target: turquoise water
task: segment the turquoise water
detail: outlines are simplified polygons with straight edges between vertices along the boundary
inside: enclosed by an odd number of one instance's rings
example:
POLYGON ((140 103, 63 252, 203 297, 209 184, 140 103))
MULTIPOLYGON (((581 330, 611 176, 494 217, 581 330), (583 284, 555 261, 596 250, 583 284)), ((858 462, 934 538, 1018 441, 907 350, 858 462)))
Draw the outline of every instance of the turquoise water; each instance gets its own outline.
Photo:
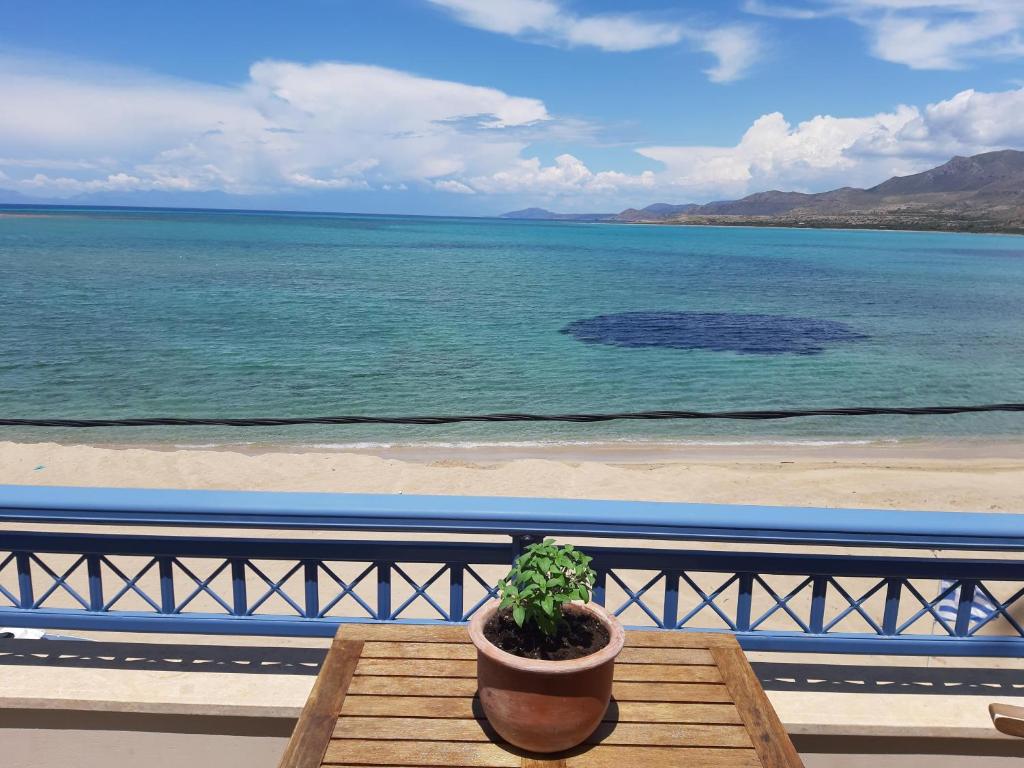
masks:
MULTIPOLYGON (((634 226, 406 217, 130 211, 57 211, 41 216, 0 216, 0 415, 14 417, 408 415, 530 410, 542 412, 947 404, 1024 401, 1024 238, 930 233, 634 226)), ((786 422, 617 423, 602 425, 470 425, 455 427, 299 427, 287 429, 1 430, 0 438, 190 443, 285 442, 324 444, 363 442, 856 439, 886 437, 1024 435, 1024 414, 920 418, 817 418, 786 422)))

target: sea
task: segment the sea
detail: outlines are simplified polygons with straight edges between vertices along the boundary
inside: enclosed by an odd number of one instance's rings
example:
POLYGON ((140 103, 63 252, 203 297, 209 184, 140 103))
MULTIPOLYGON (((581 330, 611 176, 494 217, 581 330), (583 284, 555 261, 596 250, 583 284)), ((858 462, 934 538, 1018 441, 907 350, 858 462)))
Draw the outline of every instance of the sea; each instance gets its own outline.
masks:
MULTIPOLYGON (((715 411, 1024 402, 1024 238, 982 234, 663 226, 404 216, 0 206, 0 418, 423 416, 523 412, 549 414, 684 410, 715 411)), ((782 421, 617 421, 593 424, 504 422, 430 426, 124 427, 99 429, 0 427, 0 440, 188 446, 269 445, 319 447, 643 444, 832 444, 940 439, 1011 439, 1024 437, 1024 413, 947 416, 812 417, 782 421)))

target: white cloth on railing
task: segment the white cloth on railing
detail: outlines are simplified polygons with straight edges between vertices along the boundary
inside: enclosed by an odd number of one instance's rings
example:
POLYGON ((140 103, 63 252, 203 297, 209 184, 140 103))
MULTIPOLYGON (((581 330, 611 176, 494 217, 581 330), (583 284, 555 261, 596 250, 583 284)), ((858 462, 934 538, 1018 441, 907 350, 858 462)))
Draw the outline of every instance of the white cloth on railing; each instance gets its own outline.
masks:
MULTIPOLYGON (((939 602, 936 607, 937 612, 951 627, 955 625, 959 609, 961 587, 952 588, 958 582, 951 580, 940 580, 939 594, 948 593, 939 602)), ((996 611, 997 607, 985 593, 976 587, 971 606, 971 624, 986 620, 996 611)))

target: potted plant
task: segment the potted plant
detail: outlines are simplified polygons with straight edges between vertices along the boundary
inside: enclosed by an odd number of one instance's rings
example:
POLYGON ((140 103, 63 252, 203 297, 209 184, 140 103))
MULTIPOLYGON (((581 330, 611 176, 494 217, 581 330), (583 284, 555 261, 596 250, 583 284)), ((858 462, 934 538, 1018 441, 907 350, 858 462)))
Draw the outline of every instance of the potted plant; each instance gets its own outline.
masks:
POLYGON ((590 565, 591 558, 570 545, 558 546, 550 539, 528 546, 499 586, 501 598, 480 608, 469 624, 470 637, 477 649, 477 670, 480 701, 488 721, 502 738, 514 745, 533 752, 557 752, 581 743, 598 727, 609 704, 615 660, 624 643, 624 632, 618 621, 590 599, 596 576, 590 565))

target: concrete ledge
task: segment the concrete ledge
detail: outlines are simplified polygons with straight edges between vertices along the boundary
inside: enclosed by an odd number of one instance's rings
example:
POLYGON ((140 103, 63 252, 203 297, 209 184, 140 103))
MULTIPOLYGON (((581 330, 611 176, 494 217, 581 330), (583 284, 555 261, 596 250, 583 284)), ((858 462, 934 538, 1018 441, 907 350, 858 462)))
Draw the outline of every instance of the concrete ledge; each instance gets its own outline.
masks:
POLYGON ((240 704, 188 704, 158 701, 148 701, 129 702, 112 700, 106 701, 97 699, 73 701, 62 698, 0 697, 1 727, 10 713, 20 711, 38 712, 42 718, 48 712, 58 711, 63 712, 128 715, 195 716, 212 718, 281 719, 293 724, 301 712, 302 706, 264 706, 240 704))
MULTIPOLYGON (((119 739, 148 744, 170 739, 172 753, 183 755, 199 749, 194 764, 210 764, 202 751, 228 749, 233 740, 252 768, 273 766, 305 701, 326 650, 326 640, 311 648, 308 641, 224 638, 220 643, 160 636, 160 642, 0 641, 0 736, 25 745, 25 761, 32 752, 29 743, 51 730, 89 734, 82 749, 107 749, 119 739)), ((992 701, 1024 702, 1024 678, 1019 669, 994 667, 989 660, 973 660, 978 666, 952 666, 955 662, 920 659, 770 656, 754 658, 754 667, 779 715, 811 766, 878 767, 871 755, 905 755, 908 760, 892 766, 989 766, 1024 757, 1024 742, 1000 735, 989 723, 987 706, 992 701), (923 756, 958 755, 957 759, 924 760, 923 756)), ((47 745, 56 762, 63 754, 55 746, 47 745)))

